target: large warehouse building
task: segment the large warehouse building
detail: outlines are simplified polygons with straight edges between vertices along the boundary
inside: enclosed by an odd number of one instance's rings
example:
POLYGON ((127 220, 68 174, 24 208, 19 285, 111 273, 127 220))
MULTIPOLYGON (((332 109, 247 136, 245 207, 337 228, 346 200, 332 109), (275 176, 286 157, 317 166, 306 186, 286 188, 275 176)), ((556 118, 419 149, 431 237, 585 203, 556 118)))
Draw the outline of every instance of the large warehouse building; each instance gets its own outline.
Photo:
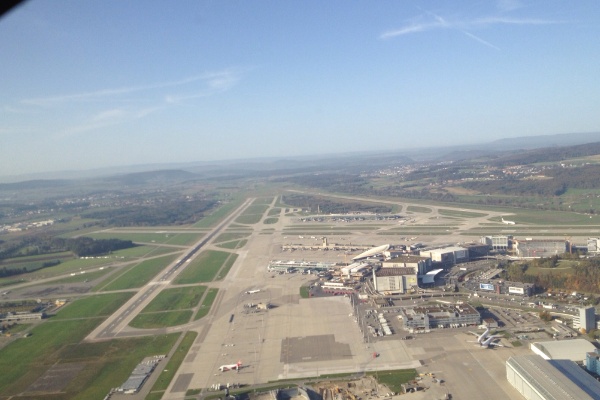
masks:
POLYGON ((414 268, 418 271, 418 275, 420 276, 424 275, 431 269, 432 261, 430 257, 425 257, 406 255, 404 255, 382 262, 382 268, 414 268))
POLYGON ((410 290, 416 290, 418 287, 418 278, 416 269, 411 267, 407 267, 405 268, 381 268, 378 270, 373 269, 373 277, 374 287, 377 292, 384 293, 388 292, 391 293, 405 293, 410 290))
POLYGON ((536 354, 510 357, 506 363, 507 380, 514 387, 528 400, 561 400, 565 399, 580 400, 600 400, 600 383, 578 366, 575 362, 568 360, 545 360, 536 354))

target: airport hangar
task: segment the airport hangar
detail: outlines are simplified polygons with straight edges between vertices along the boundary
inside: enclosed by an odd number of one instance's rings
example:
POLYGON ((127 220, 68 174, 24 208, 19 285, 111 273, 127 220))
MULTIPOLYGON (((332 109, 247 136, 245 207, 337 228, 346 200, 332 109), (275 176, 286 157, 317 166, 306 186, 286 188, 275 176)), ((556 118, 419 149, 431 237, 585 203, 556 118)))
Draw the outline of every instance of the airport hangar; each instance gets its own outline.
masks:
POLYGON ((589 374, 581 369, 575 362, 568 360, 545 360, 538 355, 524 355, 510 357, 506 363, 507 380, 514 387, 528 400, 561 400, 565 399, 580 400, 600 400, 600 383, 589 374))

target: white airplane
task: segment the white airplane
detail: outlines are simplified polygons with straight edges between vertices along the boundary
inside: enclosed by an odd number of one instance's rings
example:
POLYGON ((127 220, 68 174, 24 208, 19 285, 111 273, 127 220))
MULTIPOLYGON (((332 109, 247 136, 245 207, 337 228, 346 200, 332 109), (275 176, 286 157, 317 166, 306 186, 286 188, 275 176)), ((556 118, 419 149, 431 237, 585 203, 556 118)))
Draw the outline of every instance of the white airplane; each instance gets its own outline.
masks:
POLYGON ((471 333, 477 336, 478 336, 477 341, 477 342, 481 347, 488 348, 491 346, 498 346, 502 347, 502 345, 495 342, 495 340, 500 338, 504 336, 500 335, 493 335, 489 336, 490 330, 489 326, 485 328, 487 329, 480 335, 478 335, 474 332, 469 332, 471 333))
POLYGON ((508 220, 504 220, 503 216, 501 219, 504 224, 510 225, 514 225, 517 224, 513 221, 508 220))
POLYGON ((482 342, 480 342, 480 346, 484 348, 489 348, 490 346, 494 346, 503 347, 503 345, 496 342, 494 341, 502 337, 502 335, 492 335, 487 338, 482 342))
POLYGON ((256 290, 251 290, 244 292, 247 294, 252 294, 257 293, 261 291, 260 289, 254 289, 256 290))
POLYGON ((235 364, 231 364, 225 365, 220 366, 219 369, 222 372, 232 370, 238 370, 242 367, 242 363, 243 362, 239 361, 235 364))

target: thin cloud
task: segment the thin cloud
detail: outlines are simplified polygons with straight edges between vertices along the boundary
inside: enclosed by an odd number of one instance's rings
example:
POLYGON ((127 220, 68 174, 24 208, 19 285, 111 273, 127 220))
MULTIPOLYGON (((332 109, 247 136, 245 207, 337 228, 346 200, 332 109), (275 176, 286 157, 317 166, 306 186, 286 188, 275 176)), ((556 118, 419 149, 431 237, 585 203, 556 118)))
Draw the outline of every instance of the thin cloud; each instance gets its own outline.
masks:
POLYGON ((565 22, 563 21, 550 20, 538 19, 524 19, 501 17, 486 17, 484 18, 477 19, 472 22, 472 25, 495 25, 499 24, 512 25, 543 25, 560 24, 565 22))
POLYGON ((128 109, 113 109, 101 111, 91 116, 87 120, 80 124, 66 128, 60 132, 55 136, 57 139, 61 139, 83 133, 121 124, 139 119, 140 119, 163 108, 164 107, 151 107, 149 108, 126 110, 128 109))
POLYGON ((240 72, 237 70, 225 70, 205 75, 205 81, 206 87, 202 90, 194 92, 190 94, 170 94, 165 97, 165 101, 170 104, 179 103, 186 100, 208 97, 215 94, 229 90, 237 84, 240 79, 240 72))
MULTIPOLYGON (((417 23, 413 22, 398 29, 392 30, 383 33, 378 37, 381 39, 389 39, 395 37, 422 32, 444 29, 456 29, 470 38, 488 47, 500 50, 499 47, 468 31, 474 29, 479 29, 496 25, 545 25, 565 23, 562 21, 528 18, 513 18, 502 16, 495 16, 483 17, 466 20, 450 20, 434 13, 429 11, 422 11, 425 15, 429 16, 430 21, 417 23)), ((513 4, 517 9, 517 3, 513 4)))
MULTIPOLYGON (((230 76, 227 82, 232 83, 233 70, 228 69, 223 71, 213 72, 185 78, 180 80, 168 81, 136 86, 128 86, 116 88, 101 89, 95 91, 35 98, 21 100, 21 104, 40 106, 49 106, 76 101, 91 101, 108 98, 113 98, 133 93, 153 90, 157 89, 170 88, 187 85, 199 82, 203 82, 210 87, 215 86, 215 80, 220 77, 223 81, 223 77, 230 76)), ((229 89, 232 85, 227 86, 229 89)))
POLYGON ((462 30, 461 31, 461 32, 470 38, 484 45, 494 49, 496 50, 500 50, 500 48, 481 38, 469 32, 462 30))

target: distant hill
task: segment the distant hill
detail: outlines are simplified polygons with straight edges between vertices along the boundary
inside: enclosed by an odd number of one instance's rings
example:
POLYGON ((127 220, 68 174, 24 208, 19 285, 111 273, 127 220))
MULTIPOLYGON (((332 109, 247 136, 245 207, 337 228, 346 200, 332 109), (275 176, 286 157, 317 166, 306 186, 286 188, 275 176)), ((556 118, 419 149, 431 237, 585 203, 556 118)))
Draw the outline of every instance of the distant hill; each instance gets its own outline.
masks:
POLYGON ((478 158, 486 158, 490 159, 507 157, 505 153, 520 154, 533 149, 542 148, 572 146, 600 142, 600 132, 591 132, 505 138, 487 142, 460 144, 454 146, 392 149, 385 149, 370 151, 294 157, 273 157, 246 159, 156 164, 110 167, 91 170, 54 172, 31 174, 19 176, 0 176, 0 181, 22 183, 31 182, 20 188, 43 188, 45 184, 51 187, 69 182, 66 178, 76 180, 85 178, 89 179, 102 178, 109 182, 131 185, 146 183, 193 180, 205 175, 219 176, 250 175, 253 171, 255 176, 266 175, 271 171, 298 173, 328 168, 353 170, 367 162, 373 167, 392 162, 405 163, 413 161, 449 161, 472 160, 478 158))
POLYGON ((23 190, 42 189, 62 187, 68 186, 73 184, 73 182, 69 180, 43 180, 31 180, 19 182, 12 183, 8 183, 0 184, 0 190, 8 191, 15 190, 23 190))
POLYGON ((158 170, 156 171, 139 172, 121 175, 116 175, 103 178, 101 180, 108 183, 114 183, 126 185, 139 185, 151 183, 171 183, 187 181, 196 179, 200 176, 194 173, 182 170, 158 170))

